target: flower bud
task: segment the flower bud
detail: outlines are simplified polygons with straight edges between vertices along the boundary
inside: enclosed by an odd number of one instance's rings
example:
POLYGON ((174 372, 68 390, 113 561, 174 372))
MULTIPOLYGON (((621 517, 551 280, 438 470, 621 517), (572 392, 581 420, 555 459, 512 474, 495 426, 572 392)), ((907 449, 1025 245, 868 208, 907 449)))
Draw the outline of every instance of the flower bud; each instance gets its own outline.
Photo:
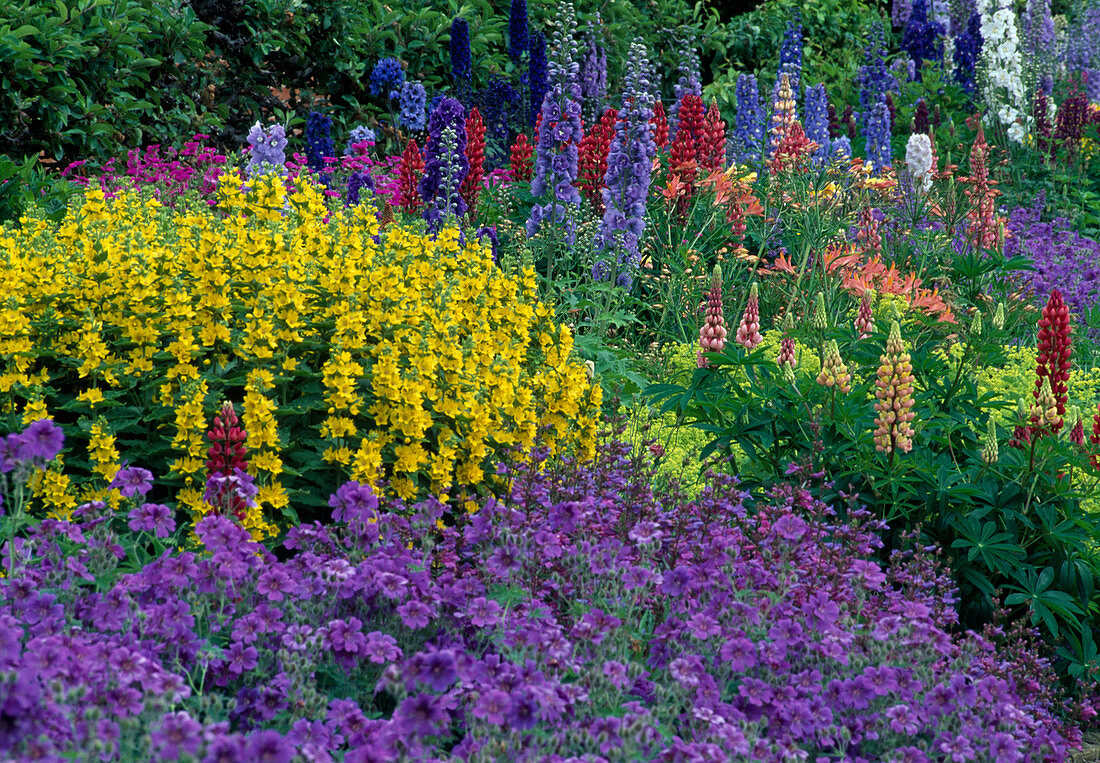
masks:
POLYGON ((992 417, 988 423, 987 432, 984 439, 982 454, 982 461, 987 465, 991 465, 996 463, 999 457, 999 453, 997 435, 996 425, 992 417))

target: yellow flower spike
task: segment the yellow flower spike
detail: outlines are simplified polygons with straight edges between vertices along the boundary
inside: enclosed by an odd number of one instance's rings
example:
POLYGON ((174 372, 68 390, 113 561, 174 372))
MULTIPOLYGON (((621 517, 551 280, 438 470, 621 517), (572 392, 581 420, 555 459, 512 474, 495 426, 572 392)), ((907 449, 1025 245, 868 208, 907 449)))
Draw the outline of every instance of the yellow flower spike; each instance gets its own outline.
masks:
POLYGON ((1049 377, 1044 376, 1038 397, 1032 405, 1030 411, 1030 417, 1033 423, 1050 428, 1052 431, 1061 427, 1063 420, 1058 413, 1056 400, 1050 384, 1049 377))
POLYGON ((911 423, 914 417, 911 409, 914 404, 912 385, 914 381, 910 359, 901 336, 899 324, 896 320, 892 322, 884 354, 880 359, 881 364, 877 372, 875 409, 878 413, 875 420, 876 428, 874 435, 876 450, 891 455, 896 451, 907 452, 911 450, 914 431, 911 423))
POLYGON ((841 357, 836 340, 830 340, 827 346, 821 371, 817 378, 817 382, 822 385, 828 387, 836 386, 841 392, 846 393, 851 391, 850 381, 851 376, 846 365, 841 357))
POLYGON ((990 465, 994 464, 998 461, 999 452, 996 425, 995 421, 991 418, 988 423, 986 435, 983 444, 982 457, 983 463, 990 465))
MULTIPOLYGON (((206 511, 201 500, 210 401, 243 394, 225 389, 226 379, 245 379, 242 411, 262 505, 276 510, 294 485, 283 460, 304 446, 332 459, 350 477, 373 482, 386 477, 395 493, 416 494, 433 487, 455 495, 462 479, 485 481, 484 469, 515 447, 531 446, 541 430, 549 431, 552 446, 592 457, 602 395, 574 354, 572 332, 554 323, 552 308, 538 301, 537 277, 529 264, 505 274, 473 241, 459 248, 455 230, 434 239, 391 223, 380 242, 377 212, 366 205, 330 211, 322 188, 273 176, 245 180, 233 169, 218 179, 217 208, 170 209, 128 192, 109 200, 91 190, 58 225, 32 212, 18 230, 0 231, 0 282, 11 286, 0 300, 0 392, 42 383, 42 396, 26 408, 27 417, 40 418, 61 401, 49 386, 61 360, 87 376, 80 402, 98 413, 109 385, 129 394, 139 385, 154 392, 151 403, 170 412, 161 431, 173 477, 184 485, 175 501, 198 518, 206 511), (295 394, 316 377, 325 410, 302 412, 295 394), (34 333, 46 305, 57 306, 59 330, 49 337, 34 333), (95 304, 94 321, 78 310, 95 304)), ((90 495, 122 456, 112 453, 104 428, 91 449, 101 457, 72 475, 72 495, 90 495)), ((270 533, 270 520, 261 512, 245 517, 250 534, 270 533)), ((59 476, 50 478, 58 502, 64 502, 59 476)), ((78 449, 92 438, 77 438, 78 449)))

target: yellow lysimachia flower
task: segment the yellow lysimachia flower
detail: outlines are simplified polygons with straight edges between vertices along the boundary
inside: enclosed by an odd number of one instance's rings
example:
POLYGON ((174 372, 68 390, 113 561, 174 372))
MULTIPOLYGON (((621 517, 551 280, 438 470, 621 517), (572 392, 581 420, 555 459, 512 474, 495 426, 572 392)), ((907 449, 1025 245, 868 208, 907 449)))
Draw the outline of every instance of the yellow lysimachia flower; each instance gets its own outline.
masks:
POLYGON ((327 201, 323 189, 272 175, 246 181, 232 170, 219 179, 217 208, 182 204, 173 210, 131 191, 110 199, 91 188, 59 224, 32 213, 17 227, 0 227, 0 282, 11 286, 0 299, 0 405, 9 410, 24 399, 27 421, 47 416, 47 406, 66 405, 73 392, 49 387, 50 378, 85 376, 80 413, 103 401, 101 389, 112 387, 112 402, 93 409, 110 423, 98 434, 74 430, 70 436, 101 456, 92 466, 40 486, 62 508, 94 478, 97 483, 129 454, 112 454, 106 438, 136 415, 149 423, 150 448, 160 462, 140 464, 177 487, 177 504, 201 517, 208 429, 216 408, 227 399, 238 405, 259 493, 259 509, 243 520, 253 535, 272 531, 271 514, 284 508, 296 491, 348 477, 387 485, 392 493, 409 499, 427 490, 458 496, 454 488, 482 485, 513 446, 528 447, 544 432, 549 446, 591 456, 599 419, 600 394, 575 356, 570 330, 553 323, 553 308, 540 302, 533 268, 507 274, 493 263, 490 252, 472 240, 460 245, 457 230, 444 230, 434 237, 395 225, 380 229, 376 211, 365 203, 350 209, 327 201))

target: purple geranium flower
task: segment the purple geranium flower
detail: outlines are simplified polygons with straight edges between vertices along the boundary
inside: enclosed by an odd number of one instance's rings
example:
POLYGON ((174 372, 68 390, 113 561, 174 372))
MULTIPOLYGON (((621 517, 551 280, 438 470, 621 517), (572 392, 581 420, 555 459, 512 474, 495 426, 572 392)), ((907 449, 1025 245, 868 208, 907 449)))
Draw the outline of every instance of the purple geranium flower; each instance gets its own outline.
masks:
POLYGON ((119 488, 122 497, 128 498, 137 494, 146 495, 152 487, 153 477, 151 471, 138 467, 128 467, 120 470, 110 484, 110 488, 119 488))
POLYGON ((129 527, 135 532, 147 531, 155 533, 157 538, 165 538, 175 530, 176 524, 170 508, 162 504, 145 503, 133 509, 128 513, 129 527))

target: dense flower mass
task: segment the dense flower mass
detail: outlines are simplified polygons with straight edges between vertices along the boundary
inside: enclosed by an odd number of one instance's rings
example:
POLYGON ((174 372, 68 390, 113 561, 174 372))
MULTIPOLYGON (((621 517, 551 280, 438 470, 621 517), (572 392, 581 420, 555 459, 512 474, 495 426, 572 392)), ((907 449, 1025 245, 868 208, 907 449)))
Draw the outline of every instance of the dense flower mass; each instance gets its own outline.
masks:
POLYGON ((1060 217, 1045 223, 1042 219, 1046 198, 1040 197, 1033 206, 1014 208, 1007 221, 1007 229, 1011 235, 1005 239, 1005 257, 1024 255, 1034 264, 1035 270, 1021 273, 1031 292, 1038 297, 1049 294, 1054 288, 1060 291, 1066 303, 1079 320, 1100 304, 1100 243, 1073 230, 1066 219, 1060 217))
POLYGON ((537 450, 526 467, 508 472, 512 490, 457 527, 442 525, 439 502, 385 503, 366 484, 347 482, 331 498, 333 524, 295 527, 276 556, 224 517, 206 517, 195 529, 208 553, 168 550, 146 562, 96 551, 121 540, 119 523, 101 505, 87 504, 69 521, 47 521, 28 534, 15 576, 0 582, 4 725, 0 753, 23 760, 41 754, 92 759, 94 750, 144 759, 191 757, 207 760, 365 759, 474 758, 490 750, 517 750, 525 761, 561 756, 630 760, 778 760, 794 749, 825 760, 946 760, 943 750, 968 750, 971 760, 1061 759, 1066 746, 1047 705, 1021 695, 1025 686, 1004 678, 1002 663, 984 638, 948 635, 955 614, 950 579, 926 552, 894 553, 889 573, 872 560, 882 524, 852 505, 843 524, 834 510, 812 497, 812 478, 795 466, 764 500, 749 505, 733 479, 716 475, 695 501, 651 491, 649 470, 623 444, 607 442, 594 466, 547 464, 537 450), (112 583, 98 587, 90 574, 111 576, 112 583))
POLYGON ((378 4, 368 16, 317 3, 196 2, 180 15, 143 0, 92 3, 59 27, 33 2, 16 18, 0 10, 1 79, 0 178, 0 761, 451 761, 717 763, 1060 763, 1100 721, 1100 670, 1094 646, 1100 602, 1100 352, 1100 277, 1096 199, 1100 142, 1100 0, 893 0, 890 31, 881 4, 767 3, 728 24, 690 3, 505 4, 378 4), (58 84, 79 75, 119 83, 146 75, 146 92, 110 100, 58 84), (150 142, 209 125, 181 150, 150 142), (143 25, 170 22, 191 32, 143 34, 143 25), (131 59, 123 68, 93 59, 113 51, 131 59), (237 10, 279 5, 266 21, 237 10))
MULTIPOLYGON (((249 454, 248 472, 259 492, 245 525, 259 535, 275 532, 260 512, 280 512, 291 504, 289 492, 320 478, 321 468, 298 471, 302 458, 366 482, 385 477, 391 490, 410 497, 434 484, 441 493, 451 484, 476 484, 494 452, 532 442, 541 428, 561 446, 589 448, 599 388, 589 386, 583 365, 571 358, 572 334, 551 321, 550 309, 536 300, 533 271, 506 275, 493 266, 489 251, 471 242, 461 247, 452 229, 433 239, 391 224, 381 233, 372 205, 327 208, 321 190, 304 181, 289 187, 270 174, 245 194, 235 172, 224 177, 217 209, 173 211, 128 192, 109 202, 96 188, 58 224, 36 217, 21 229, 0 228, 0 281, 13 285, 11 300, 0 309, 5 330, 0 349, 0 393, 33 383, 43 396, 25 408, 27 414, 61 405, 61 395, 81 393, 80 415, 105 415, 110 428, 125 426, 124 411, 96 407, 96 401, 135 394, 163 424, 146 467, 180 489, 179 507, 201 517, 210 508, 204 504, 207 423, 226 395, 237 404, 249 454), (314 388, 292 408, 279 406, 279 385, 301 384, 308 376, 314 388), (46 385, 58 363, 73 367, 73 393, 46 385), (69 327, 63 334, 43 330, 44 310, 69 327), (96 321, 89 323, 87 305, 101 305, 96 321), (435 288, 442 277, 455 285, 444 292, 435 288)), ((68 516, 96 479, 68 464, 34 485, 35 494, 55 516, 68 516)), ((77 433, 81 453, 88 435, 77 433)))

